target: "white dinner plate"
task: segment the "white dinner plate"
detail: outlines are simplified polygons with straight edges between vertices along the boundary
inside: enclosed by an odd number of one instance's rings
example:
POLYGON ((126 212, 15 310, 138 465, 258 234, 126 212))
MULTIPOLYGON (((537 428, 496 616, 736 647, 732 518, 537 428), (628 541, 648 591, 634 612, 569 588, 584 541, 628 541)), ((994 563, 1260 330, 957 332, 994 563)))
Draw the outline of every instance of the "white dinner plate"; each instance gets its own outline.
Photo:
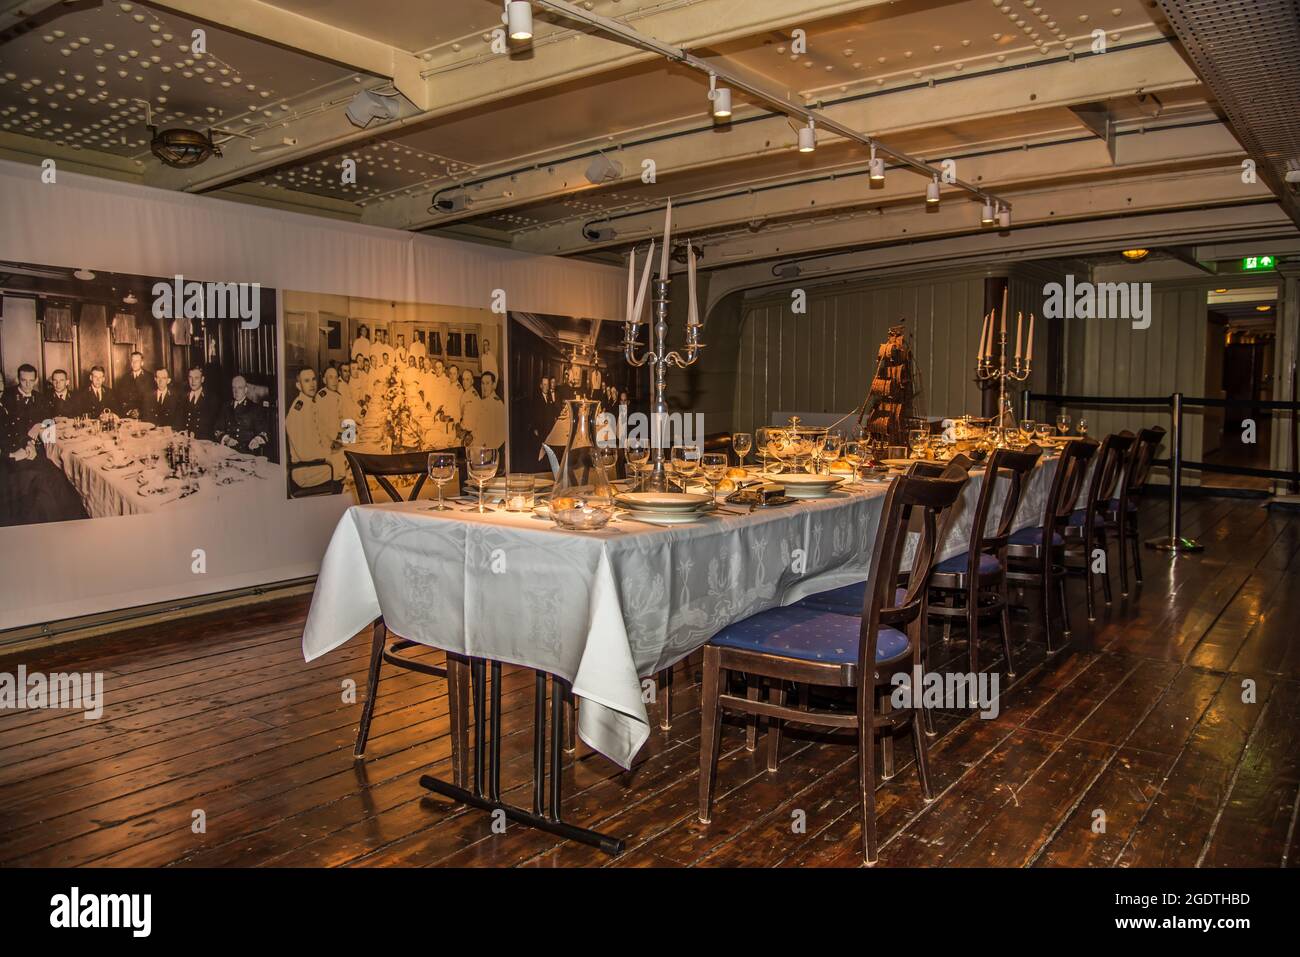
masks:
POLYGON ((700 520, 701 516, 698 512, 675 512, 628 510, 621 515, 616 515, 616 520, 622 518, 654 524, 667 525, 674 525, 694 523, 700 520))
POLYGON ((815 475, 807 473, 782 473, 773 475, 765 475, 764 478, 771 483, 784 485, 788 490, 793 487, 806 490, 821 489, 830 489, 842 481, 841 476, 831 475, 815 475))
POLYGON ((664 492, 630 492, 617 494, 614 502, 633 511, 643 512, 668 513, 694 512, 713 502, 712 497, 708 494, 664 492))

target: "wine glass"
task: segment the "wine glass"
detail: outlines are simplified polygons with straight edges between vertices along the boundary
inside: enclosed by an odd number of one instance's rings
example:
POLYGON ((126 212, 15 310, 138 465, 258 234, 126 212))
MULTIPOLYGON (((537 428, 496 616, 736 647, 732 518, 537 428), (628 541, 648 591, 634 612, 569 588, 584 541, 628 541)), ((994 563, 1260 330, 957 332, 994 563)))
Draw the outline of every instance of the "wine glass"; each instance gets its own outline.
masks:
POLYGON ((744 460, 753 447, 754 438, 752 434, 747 432, 734 433, 732 439, 732 446, 738 457, 740 467, 744 469, 744 460))
POLYGON ((640 436, 629 436, 625 445, 625 456, 627 464, 638 475, 638 485, 644 482, 646 467, 649 461, 650 453, 650 447, 647 439, 640 436))
POLYGON ((830 462, 834 462, 839 456, 843 444, 843 437, 840 433, 832 431, 825 434, 820 441, 820 448, 824 458, 828 458, 830 462))
POLYGON ((869 444, 864 441, 852 441, 844 444, 843 448, 844 458, 852 466, 855 483, 861 481, 860 469, 869 456, 869 444))
POLYGON ((484 505, 484 493, 486 483, 496 476, 499 466, 499 453, 497 447, 479 446, 466 446, 467 469, 471 478, 477 483, 479 492, 478 503, 478 512, 483 513, 494 510, 484 505))
POLYGON ((450 481, 456 476, 456 462, 454 453, 430 453, 428 456, 427 469, 429 477, 434 483, 437 490, 437 504, 426 507, 426 510, 439 511, 451 509, 443 501, 443 487, 445 483, 450 481))
POLYGON ((1040 446, 1051 435, 1052 427, 1049 423, 1037 423, 1035 430, 1035 434, 1037 435, 1040 446))
POLYGON ((909 445, 912 454, 912 458, 921 459, 925 457, 925 450, 927 445, 928 433, 925 429, 914 429, 909 432, 909 445))
POLYGON ((1086 437, 1088 433, 1088 423, 1086 418, 1081 416, 1076 423, 1076 428, 1077 432, 1080 437, 1086 437))
POLYGON ((700 464, 700 454, 696 446, 675 446, 671 449, 670 460, 674 471, 681 479, 683 491, 687 490, 689 486, 689 481, 698 471, 700 464))
POLYGON ((1037 427, 1037 423, 1031 419, 1025 419, 1020 422, 1020 430, 1023 438, 1026 443, 1032 442, 1034 438, 1037 427))
POLYGON ((712 497, 716 497, 718 484, 726 475, 728 467, 728 459, 726 453, 705 453, 700 456, 700 468, 710 487, 712 497))
POLYGON ((1063 436, 1069 432, 1072 420, 1068 414, 1061 412, 1056 417, 1056 427, 1059 433, 1063 436))

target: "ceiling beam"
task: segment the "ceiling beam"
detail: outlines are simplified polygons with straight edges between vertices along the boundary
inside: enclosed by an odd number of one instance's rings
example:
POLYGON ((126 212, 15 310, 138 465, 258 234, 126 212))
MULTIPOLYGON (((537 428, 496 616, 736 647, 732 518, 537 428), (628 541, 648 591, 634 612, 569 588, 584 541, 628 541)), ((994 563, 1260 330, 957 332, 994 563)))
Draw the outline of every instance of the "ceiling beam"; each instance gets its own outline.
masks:
MULTIPOLYGON (((532 48, 507 54, 480 53, 439 70, 431 69, 425 78, 428 106, 411 105, 390 122, 359 129, 346 120, 345 105, 330 106, 291 124, 266 129, 249 140, 236 138, 223 146, 225 156, 190 170, 165 172, 158 185, 195 192, 212 189, 275 167, 303 162, 322 154, 338 151, 412 125, 480 108, 494 102, 647 61, 657 56, 582 32, 560 31, 535 40, 532 48), (297 141, 292 147, 279 149, 286 135, 297 141)), ((726 17, 710 4, 689 4, 644 11, 637 25, 691 47, 708 46, 794 24, 801 25, 887 3, 891 0, 805 0, 795 7, 786 0, 748 0, 730 4, 726 17)), ((165 0, 164 5, 212 23, 226 3, 212 4, 210 0, 165 0)), ((233 0, 231 6, 268 6, 253 0, 233 0)), ((323 30, 336 30, 322 23, 323 30)))
MULTIPOLYGON (((1132 174, 1140 170, 1151 171, 1224 164, 1242 156, 1242 149, 1226 126, 1216 120, 1125 133, 1116 140, 1114 158, 1104 143, 1079 130, 1045 133, 1039 143, 967 144, 945 155, 955 156, 959 167, 977 181, 1005 189, 1023 189, 1033 184, 1132 174)), ((823 217, 837 210, 906 205, 920 207, 922 192, 913 178, 888 175, 884 187, 871 190, 861 163, 835 173, 817 172, 696 197, 674 196, 673 222, 680 235, 701 238, 708 251, 710 231, 794 218, 823 217)), ((612 218, 609 222, 617 235, 595 243, 584 237, 582 221, 573 220, 516 235, 515 248, 547 255, 590 253, 605 248, 621 247, 656 234, 662 227, 662 206, 612 218)), ((944 202, 968 211, 966 215, 977 224, 979 208, 964 194, 945 191, 944 202)))
MULTIPOLYGON (((848 96, 824 106, 824 112, 843 123, 890 136, 956 122, 1130 96, 1141 90, 1172 90, 1199 85, 1199 80, 1171 43, 1163 41, 1109 48, 1102 69, 1094 57, 1061 57, 1045 60, 1036 51, 1023 53, 1034 58, 1004 67, 968 71, 938 85, 914 84, 902 90, 848 96)), ((622 176, 599 185, 604 190, 639 185, 642 159, 654 159, 660 178, 775 153, 788 154, 794 137, 785 117, 765 111, 738 111, 731 126, 720 133, 708 117, 703 100, 700 121, 626 132, 619 143, 593 142, 576 147, 567 154, 536 158, 533 164, 510 163, 480 171, 470 179, 487 185, 492 179, 509 179, 512 197, 473 203, 461 213, 430 212, 431 198, 435 191, 455 188, 466 180, 443 179, 430 184, 427 191, 366 204, 363 222, 397 228, 422 229, 596 189, 584 176, 597 145, 624 166, 622 176)), ((825 133, 821 147, 831 147, 838 138, 825 133)))

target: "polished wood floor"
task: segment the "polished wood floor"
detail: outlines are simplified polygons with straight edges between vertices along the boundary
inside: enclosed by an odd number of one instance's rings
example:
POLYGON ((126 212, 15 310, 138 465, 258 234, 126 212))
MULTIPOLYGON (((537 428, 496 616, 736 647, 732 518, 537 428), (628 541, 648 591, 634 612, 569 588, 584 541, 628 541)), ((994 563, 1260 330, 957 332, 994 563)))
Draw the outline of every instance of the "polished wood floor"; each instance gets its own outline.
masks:
MULTIPOLYGON (((693 668, 678 672, 672 731, 654 733, 629 772, 582 748, 566 769, 566 817, 624 837, 629 851, 617 859, 514 825, 496 835, 483 815, 427 797, 416 781, 427 769, 449 777, 446 688, 443 680, 388 671, 366 761, 355 765, 350 754, 361 706, 342 700, 347 678, 363 686, 368 642, 362 638, 308 666, 300 659, 299 636, 308 602, 295 599, 170 626, 145 629, 25 662, 30 669, 105 671, 107 709, 99 722, 69 712, 0 712, 0 865, 194 866, 434 865, 801 866, 860 864, 853 747, 849 739, 787 731, 777 772, 766 772, 763 751, 747 752, 739 724, 724 730, 717 805, 710 826, 697 822, 698 710, 693 668)), ((908 736, 899 736, 899 773, 880 787, 881 865, 1130 866, 1294 866, 1300 857, 1296 820, 1300 765, 1300 516, 1241 500, 1201 499, 1185 505, 1185 531, 1206 543, 1205 554, 1171 561, 1146 553, 1146 584, 1085 622, 1079 582, 1072 582, 1076 633, 1073 647, 1047 659, 1031 612, 1017 617, 1019 675, 995 720, 942 714, 932 752, 937 800, 927 806, 919 795, 908 736)), ((532 680, 517 670, 505 677, 505 784, 526 804, 530 769, 532 680)), ((1162 531, 1163 502, 1146 510, 1144 533, 1162 531)), ((983 644, 990 668, 1002 668, 991 634, 983 644)))

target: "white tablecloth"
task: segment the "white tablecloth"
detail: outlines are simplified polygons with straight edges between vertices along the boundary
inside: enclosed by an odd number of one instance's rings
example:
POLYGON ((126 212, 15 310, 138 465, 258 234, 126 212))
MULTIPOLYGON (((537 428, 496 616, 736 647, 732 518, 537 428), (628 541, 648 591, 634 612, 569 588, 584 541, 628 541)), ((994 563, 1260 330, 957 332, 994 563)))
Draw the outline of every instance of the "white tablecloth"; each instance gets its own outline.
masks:
MULTIPOLYGON (((304 657, 309 661, 341 645, 382 614, 390 630, 401 637, 471 657, 485 657, 561 675, 580 698, 578 734, 591 746, 626 768, 650 733, 639 680, 687 656, 727 625, 818 591, 864 580, 887 486, 882 482, 866 489, 743 515, 717 514, 688 525, 657 527, 625 520, 596 532, 569 532, 531 514, 428 511, 424 502, 351 507, 340 520, 324 558, 303 637, 304 657)), ((1017 527, 1039 522, 1052 466, 1035 469, 1018 512, 1017 527)), ((983 472, 974 472, 943 556, 963 552, 983 472)))
POLYGON ((265 459, 243 454, 214 442, 199 440, 193 442, 193 460, 205 470, 191 480, 189 495, 181 482, 167 483, 165 492, 154 495, 143 493, 140 478, 145 470, 160 477, 167 468, 163 456, 170 432, 152 428, 137 437, 124 430, 119 432, 116 444, 109 435, 61 430, 57 440, 46 447, 51 460, 61 468, 81 497, 88 513, 93 518, 148 513, 178 502, 188 505, 220 501, 228 505, 231 499, 257 498, 276 469, 265 459), (115 451, 129 464, 111 469, 109 453, 115 451), (219 465, 234 462, 246 463, 253 474, 219 465), (151 451, 160 454, 159 463, 149 463, 145 458, 151 451))

